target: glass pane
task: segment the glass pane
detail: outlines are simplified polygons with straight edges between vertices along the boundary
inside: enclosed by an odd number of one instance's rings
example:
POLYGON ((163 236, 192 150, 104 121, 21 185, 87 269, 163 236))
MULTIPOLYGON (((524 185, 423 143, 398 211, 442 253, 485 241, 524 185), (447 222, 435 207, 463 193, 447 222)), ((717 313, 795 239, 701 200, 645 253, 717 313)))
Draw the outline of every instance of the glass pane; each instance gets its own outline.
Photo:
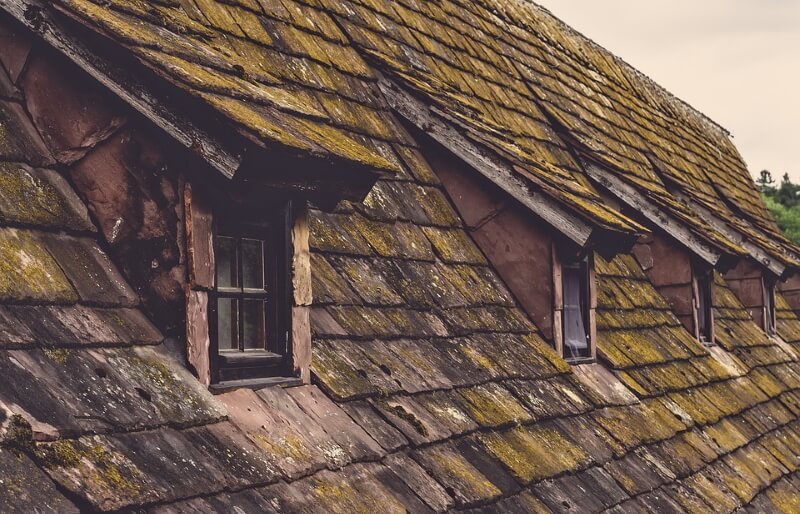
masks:
POLYGON ((218 347, 220 352, 231 351, 238 351, 238 300, 229 298, 219 298, 217 301, 217 312, 218 328, 217 332, 218 342, 218 347))
POLYGON ((243 287, 247 289, 264 289, 264 282, 263 241, 251 239, 242 239, 242 272, 243 287))
POLYGON ((564 305, 562 314, 563 320, 564 356, 568 358, 586 357, 590 356, 589 346, 584 319, 583 307, 584 293, 583 288, 582 271, 580 267, 573 268, 566 267, 562 268, 563 283, 563 297, 564 305))
POLYGON ((238 287, 238 260, 236 240, 230 237, 218 236, 216 240, 215 254, 217 278, 217 287, 238 287))
POLYGON ((243 300, 244 346, 244 350, 262 350, 266 349, 265 300, 243 300))

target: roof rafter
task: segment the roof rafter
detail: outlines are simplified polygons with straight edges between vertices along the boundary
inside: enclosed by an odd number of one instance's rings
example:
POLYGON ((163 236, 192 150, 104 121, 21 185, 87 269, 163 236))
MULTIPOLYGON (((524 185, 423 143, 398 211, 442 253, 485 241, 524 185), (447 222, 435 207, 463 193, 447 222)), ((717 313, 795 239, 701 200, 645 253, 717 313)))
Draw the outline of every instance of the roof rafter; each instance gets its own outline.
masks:
POLYGON ((656 226, 663 230, 711 266, 716 266, 723 257, 724 253, 710 245, 665 210, 648 201, 641 193, 632 186, 626 183, 614 174, 592 163, 585 163, 585 169, 588 176, 597 182, 620 200, 643 215, 656 226))
POLYGON ((702 206, 697 202, 693 200, 683 193, 677 192, 675 195, 678 199, 690 206, 690 208, 700 214, 706 222, 718 231, 746 250, 749 255, 757 262, 762 265, 775 275, 779 277, 783 276, 788 267, 779 262, 758 246, 747 239, 745 235, 732 227, 722 219, 717 216, 710 210, 702 206))

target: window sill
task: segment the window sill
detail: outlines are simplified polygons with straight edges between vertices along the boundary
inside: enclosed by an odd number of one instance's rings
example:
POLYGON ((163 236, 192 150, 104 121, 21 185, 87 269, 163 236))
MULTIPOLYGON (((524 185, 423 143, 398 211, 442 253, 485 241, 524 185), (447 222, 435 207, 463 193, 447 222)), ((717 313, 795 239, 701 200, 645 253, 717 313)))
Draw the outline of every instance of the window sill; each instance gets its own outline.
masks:
POLYGON ((302 379, 295 377, 266 377, 262 378, 235 380, 220 382, 209 386, 210 391, 214 394, 220 394, 243 388, 255 390, 259 390, 269 387, 292 387, 302 385, 302 379))
POLYGON ((595 363, 597 359, 590 357, 581 357, 579 358, 567 358, 565 359, 567 363, 573 366, 587 364, 595 363))
POLYGON ((281 355, 276 353, 265 351, 248 351, 244 352, 220 352, 219 359, 223 367, 236 366, 261 366, 281 363, 285 358, 281 355))

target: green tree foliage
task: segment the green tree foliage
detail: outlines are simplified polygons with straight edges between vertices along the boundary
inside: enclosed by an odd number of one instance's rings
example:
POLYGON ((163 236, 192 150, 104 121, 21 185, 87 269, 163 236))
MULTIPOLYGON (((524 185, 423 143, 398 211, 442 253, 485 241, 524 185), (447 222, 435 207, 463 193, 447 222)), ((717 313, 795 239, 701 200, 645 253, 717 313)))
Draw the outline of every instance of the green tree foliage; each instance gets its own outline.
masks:
POLYGON ((783 230, 787 237, 796 243, 800 244, 800 184, 792 183, 787 173, 783 175, 780 186, 776 186, 771 174, 768 170, 763 170, 755 181, 763 196, 767 206, 774 216, 779 227, 783 230))

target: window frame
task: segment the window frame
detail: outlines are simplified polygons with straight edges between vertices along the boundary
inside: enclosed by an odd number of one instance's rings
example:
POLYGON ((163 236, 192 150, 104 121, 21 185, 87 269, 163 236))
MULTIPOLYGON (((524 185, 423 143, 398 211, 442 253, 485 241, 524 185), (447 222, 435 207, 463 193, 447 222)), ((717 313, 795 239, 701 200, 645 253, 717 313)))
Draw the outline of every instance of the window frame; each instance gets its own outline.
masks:
POLYGON ((555 312, 558 325, 554 331, 556 352, 569 363, 574 365, 595 362, 596 358, 596 280, 594 268, 594 253, 575 259, 558 259, 554 251, 555 262, 554 267, 554 276, 556 297, 555 312), (565 305, 566 301, 564 284, 565 278, 565 269, 575 269, 576 267, 583 268, 579 290, 582 294, 579 300, 587 345, 587 355, 575 356, 566 355, 567 346, 565 342, 567 321, 565 305))
MULTIPOLYGON (((220 215, 233 207, 215 209, 212 227, 212 244, 215 254, 213 274, 215 282, 208 295, 209 356, 212 384, 243 380, 290 377, 292 369, 291 311, 293 303, 291 293, 291 204, 287 202, 284 207, 258 212, 243 210, 233 215, 220 215), (219 237, 231 237, 239 241, 243 239, 255 239, 264 241, 263 256, 265 291, 236 288, 220 288, 217 282, 217 245, 219 237), (243 326, 240 307, 237 321, 240 351, 227 354, 219 351, 219 321, 218 302, 219 298, 236 298, 241 300, 252 298, 265 300, 265 349, 241 351, 243 326)), ((241 276, 241 244, 237 243, 238 252, 237 263, 237 275, 241 276)))
POLYGON ((699 270, 695 267, 693 290, 693 299, 695 330, 695 338, 706 346, 715 345, 714 329, 713 300, 714 278, 712 269, 704 270, 699 270), (701 309, 706 322, 706 327, 701 326, 701 309), (705 305, 702 305, 702 300, 705 296, 705 305))
POLYGON ((771 336, 777 335, 777 310, 776 285, 774 281, 763 279, 764 303, 764 328, 766 333, 771 336))

